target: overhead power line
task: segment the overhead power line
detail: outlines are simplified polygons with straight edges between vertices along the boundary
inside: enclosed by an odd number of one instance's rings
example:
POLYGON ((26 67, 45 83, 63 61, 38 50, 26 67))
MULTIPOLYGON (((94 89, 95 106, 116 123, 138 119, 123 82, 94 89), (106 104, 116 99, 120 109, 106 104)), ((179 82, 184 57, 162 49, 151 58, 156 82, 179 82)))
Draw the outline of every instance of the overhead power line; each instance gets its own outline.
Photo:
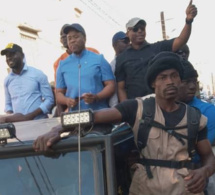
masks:
POLYGON ((118 18, 116 14, 115 15, 112 9, 111 11, 111 8, 107 3, 106 1, 101 1, 101 0, 96 2, 95 0, 80 0, 81 2, 95 14, 98 16, 107 23, 111 25, 111 26, 115 26, 119 27, 123 26, 121 24, 117 18, 118 18), (111 15, 109 14, 110 12, 111 14, 111 15))

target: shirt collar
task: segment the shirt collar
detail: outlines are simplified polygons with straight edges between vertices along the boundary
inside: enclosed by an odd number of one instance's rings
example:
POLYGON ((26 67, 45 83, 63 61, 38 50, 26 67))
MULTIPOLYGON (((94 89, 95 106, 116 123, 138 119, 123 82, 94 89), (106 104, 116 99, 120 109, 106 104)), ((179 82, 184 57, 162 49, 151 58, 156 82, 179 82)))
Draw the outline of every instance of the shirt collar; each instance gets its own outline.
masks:
POLYGON ((83 56, 87 53, 87 50, 85 49, 83 49, 81 53, 79 54, 81 55, 77 55, 73 53, 71 55, 77 58, 81 58, 83 56))
MULTIPOLYGON (((24 64, 23 68, 19 75, 23 74, 24 71, 25 73, 28 69, 28 68, 27 64, 24 64)), ((11 70, 10 74, 14 75, 18 75, 16 74, 11 70)))

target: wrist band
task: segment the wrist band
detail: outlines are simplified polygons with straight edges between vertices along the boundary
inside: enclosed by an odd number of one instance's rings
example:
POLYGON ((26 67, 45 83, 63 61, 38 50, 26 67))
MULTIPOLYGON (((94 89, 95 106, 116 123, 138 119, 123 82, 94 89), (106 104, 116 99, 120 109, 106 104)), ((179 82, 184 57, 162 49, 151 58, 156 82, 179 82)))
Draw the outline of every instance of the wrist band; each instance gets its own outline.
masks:
POLYGON ((186 18, 185 22, 186 20, 186 24, 190 25, 191 23, 192 25, 193 19, 189 20, 187 20, 186 18))

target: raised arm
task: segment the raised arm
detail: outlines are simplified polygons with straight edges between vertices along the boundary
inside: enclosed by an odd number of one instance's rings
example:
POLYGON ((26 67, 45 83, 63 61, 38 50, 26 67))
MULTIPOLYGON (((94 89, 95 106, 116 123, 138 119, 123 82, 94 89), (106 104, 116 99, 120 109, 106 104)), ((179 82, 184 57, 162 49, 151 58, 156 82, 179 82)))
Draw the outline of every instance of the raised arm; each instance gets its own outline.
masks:
POLYGON ((186 44, 189 39, 191 32, 193 19, 195 18, 197 14, 197 10, 196 6, 192 4, 192 0, 190 0, 189 4, 186 10, 186 14, 185 25, 180 34, 177 38, 176 37, 173 43, 172 50, 174 52, 175 52, 181 48, 184 44, 186 44))

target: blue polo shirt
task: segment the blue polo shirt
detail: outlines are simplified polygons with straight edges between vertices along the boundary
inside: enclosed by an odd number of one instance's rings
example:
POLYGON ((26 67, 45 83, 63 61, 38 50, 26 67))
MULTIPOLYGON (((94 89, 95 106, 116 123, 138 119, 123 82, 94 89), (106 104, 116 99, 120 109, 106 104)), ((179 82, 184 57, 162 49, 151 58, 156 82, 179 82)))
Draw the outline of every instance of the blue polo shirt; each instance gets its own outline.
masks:
POLYGON ((198 108, 204 116, 206 116, 208 120, 207 122, 207 126, 208 132, 207 137, 209 140, 211 144, 212 144, 215 139, 215 106, 209 103, 205 102, 204 102, 201 100, 195 97, 194 97, 192 101, 188 103, 191 106, 198 108))
MULTIPOLYGON (((87 50, 83 50, 80 56, 75 55, 77 54, 72 54, 65 59, 61 61, 57 70, 56 87, 58 89, 66 89, 65 97, 76 98, 79 96, 79 86, 80 88, 80 94, 89 93, 96 94, 103 90, 104 86, 102 82, 110 80, 114 80, 114 76, 110 65, 105 58, 101 55, 87 50), (78 85, 80 80, 80 86, 78 85), (80 73, 80 78, 78 77, 80 73)), ((98 109, 108 108, 108 100, 102 100, 98 102, 95 102, 91 104, 87 104, 81 99, 81 109, 86 109, 90 108, 94 110, 100 110, 98 109)), ((78 110, 78 105, 70 109, 73 110, 78 110)))

